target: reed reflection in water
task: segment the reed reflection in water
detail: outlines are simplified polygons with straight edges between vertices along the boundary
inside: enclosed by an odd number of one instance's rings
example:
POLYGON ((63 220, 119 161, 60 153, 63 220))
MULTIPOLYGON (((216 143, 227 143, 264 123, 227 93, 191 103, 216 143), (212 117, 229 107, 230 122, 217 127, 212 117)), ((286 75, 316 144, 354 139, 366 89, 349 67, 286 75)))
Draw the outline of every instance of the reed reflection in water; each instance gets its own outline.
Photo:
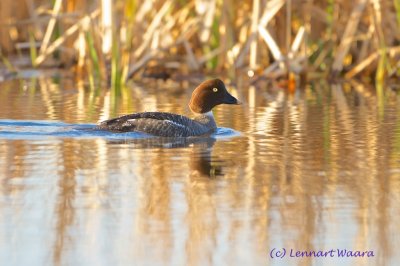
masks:
POLYGON ((27 129, 22 126, 11 127, 12 120, 57 120, 69 123, 92 123, 116 114, 152 110, 188 113, 187 107, 181 105, 191 96, 183 90, 174 92, 175 97, 167 103, 162 99, 166 92, 153 89, 132 88, 132 96, 120 102, 116 109, 110 107, 107 93, 95 98, 83 88, 76 88, 67 80, 56 81, 43 78, 31 81, 12 81, 0 85, 0 118, 9 121, 0 125, 0 265, 228 265, 337 265, 395 265, 400 259, 399 225, 400 173, 400 98, 388 89, 382 100, 373 89, 357 84, 328 85, 318 82, 292 95, 275 88, 243 88, 235 91, 246 104, 236 108, 217 108, 215 114, 218 124, 243 132, 240 136, 228 138, 208 138, 191 141, 171 141, 152 139, 124 139, 116 140, 99 137, 85 138, 78 136, 41 136, 37 138, 12 133, 27 129), (373 258, 296 258, 270 259, 270 249, 282 247, 299 251, 341 249, 375 251, 373 258))

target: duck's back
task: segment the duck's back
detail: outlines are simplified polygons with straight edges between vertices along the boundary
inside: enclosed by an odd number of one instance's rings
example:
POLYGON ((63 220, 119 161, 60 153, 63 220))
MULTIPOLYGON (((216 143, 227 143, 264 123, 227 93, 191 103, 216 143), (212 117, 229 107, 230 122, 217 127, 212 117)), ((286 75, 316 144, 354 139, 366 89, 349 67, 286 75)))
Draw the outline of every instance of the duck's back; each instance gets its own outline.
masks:
POLYGON ((145 112, 143 113, 136 113, 127 115, 104 121, 99 124, 97 128, 101 130, 106 130, 116 132, 141 132, 157 136, 168 137, 184 137, 204 135, 212 132, 216 127, 214 120, 205 116, 194 120, 184 116, 165 112, 145 112))

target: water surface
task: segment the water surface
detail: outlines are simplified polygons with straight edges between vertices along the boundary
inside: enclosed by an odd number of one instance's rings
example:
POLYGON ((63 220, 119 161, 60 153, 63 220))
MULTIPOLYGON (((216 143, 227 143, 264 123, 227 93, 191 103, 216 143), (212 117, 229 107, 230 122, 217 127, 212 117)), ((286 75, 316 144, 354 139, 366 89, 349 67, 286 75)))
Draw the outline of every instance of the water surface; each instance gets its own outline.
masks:
POLYGON ((114 99, 108 91, 92 92, 67 78, 43 78, 7 81, 0 84, 0 265, 338 265, 395 265, 400 259, 400 229, 397 221, 400 217, 400 97, 394 92, 386 89, 382 95, 372 88, 358 84, 329 85, 321 81, 290 94, 279 88, 256 87, 229 88, 245 103, 241 106, 220 106, 213 111, 220 129, 211 137, 174 140, 151 138, 135 133, 113 134, 88 130, 98 121, 127 113, 153 110, 190 114, 187 107, 192 85, 150 82, 145 85, 135 84, 120 98, 114 99), (357 251, 373 251, 375 257, 353 258, 270 258, 270 252, 273 248, 300 251, 342 249, 357 251))

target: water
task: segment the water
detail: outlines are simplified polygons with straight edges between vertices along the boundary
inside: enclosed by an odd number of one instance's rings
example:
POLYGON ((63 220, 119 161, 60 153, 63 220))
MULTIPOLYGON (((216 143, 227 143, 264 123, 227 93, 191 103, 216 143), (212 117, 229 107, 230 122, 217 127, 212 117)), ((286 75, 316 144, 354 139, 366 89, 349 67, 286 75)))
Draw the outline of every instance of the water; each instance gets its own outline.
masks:
POLYGON ((358 84, 328 85, 321 81, 291 95, 278 88, 242 88, 231 91, 246 104, 239 106, 222 106, 213 111, 220 129, 209 138, 175 139, 158 139, 135 133, 115 134, 90 130, 97 121, 132 112, 157 110, 189 114, 187 104, 191 90, 185 90, 185 85, 149 82, 146 86, 136 85, 113 105, 113 97, 106 91, 95 94, 76 84, 72 79, 42 77, 37 79, 8 81, 0 84, 0 265, 338 265, 398 265, 400 244, 398 220, 400 216, 400 97, 394 92, 387 89, 383 95, 375 93, 375 89, 358 84), (327 251, 332 250, 373 251, 374 257, 312 257, 292 258, 287 254, 283 259, 271 258, 271 249, 288 251, 327 251))

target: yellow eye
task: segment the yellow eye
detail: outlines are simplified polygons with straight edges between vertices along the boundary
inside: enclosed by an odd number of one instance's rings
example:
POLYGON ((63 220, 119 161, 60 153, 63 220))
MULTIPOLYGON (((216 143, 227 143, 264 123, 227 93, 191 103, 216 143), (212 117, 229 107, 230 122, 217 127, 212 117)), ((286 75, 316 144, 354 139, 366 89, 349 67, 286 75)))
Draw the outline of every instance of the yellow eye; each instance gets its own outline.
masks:
POLYGON ((217 92, 218 90, 219 89, 214 87, 213 90, 213 92, 217 92))

